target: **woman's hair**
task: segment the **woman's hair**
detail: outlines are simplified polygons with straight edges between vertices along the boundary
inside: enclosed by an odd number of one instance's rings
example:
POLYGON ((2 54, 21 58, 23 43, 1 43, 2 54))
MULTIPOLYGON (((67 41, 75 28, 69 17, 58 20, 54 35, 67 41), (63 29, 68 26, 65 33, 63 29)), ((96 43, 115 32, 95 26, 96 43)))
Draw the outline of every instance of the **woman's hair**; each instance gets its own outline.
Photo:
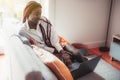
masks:
POLYGON ((37 2, 33 1, 32 1, 28 2, 28 3, 25 8, 23 14, 23 24, 25 22, 27 17, 29 17, 29 14, 35 9, 39 7, 42 8, 41 4, 37 2))

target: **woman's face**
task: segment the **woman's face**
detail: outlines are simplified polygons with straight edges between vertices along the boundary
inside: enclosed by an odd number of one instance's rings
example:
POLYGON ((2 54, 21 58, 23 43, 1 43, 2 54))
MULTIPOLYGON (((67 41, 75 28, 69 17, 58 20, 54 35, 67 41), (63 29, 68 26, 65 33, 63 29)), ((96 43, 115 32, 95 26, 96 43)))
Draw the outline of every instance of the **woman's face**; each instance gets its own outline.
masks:
POLYGON ((42 10, 39 6, 38 8, 34 9, 31 13, 28 18, 28 21, 30 21, 34 23, 38 23, 39 19, 40 20, 42 10))

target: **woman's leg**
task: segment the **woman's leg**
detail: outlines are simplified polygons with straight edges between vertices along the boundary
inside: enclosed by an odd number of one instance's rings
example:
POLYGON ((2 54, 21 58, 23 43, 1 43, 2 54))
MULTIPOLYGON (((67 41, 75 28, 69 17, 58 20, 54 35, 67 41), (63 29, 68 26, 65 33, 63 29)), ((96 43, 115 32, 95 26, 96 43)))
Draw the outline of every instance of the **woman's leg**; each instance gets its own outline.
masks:
POLYGON ((77 49, 70 44, 66 44, 64 47, 64 51, 65 50, 71 53, 71 56, 73 60, 77 60, 79 62, 83 62, 87 60, 89 60, 80 54, 82 53, 79 52, 79 49, 77 49))

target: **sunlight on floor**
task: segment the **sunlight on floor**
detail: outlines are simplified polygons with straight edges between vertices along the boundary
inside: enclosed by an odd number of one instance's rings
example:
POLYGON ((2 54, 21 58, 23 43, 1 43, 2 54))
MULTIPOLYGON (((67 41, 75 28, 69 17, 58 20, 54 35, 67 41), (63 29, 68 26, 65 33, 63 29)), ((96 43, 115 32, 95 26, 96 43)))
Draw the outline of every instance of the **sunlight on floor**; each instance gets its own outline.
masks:
POLYGON ((8 77, 8 71, 9 73, 7 66, 8 66, 8 62, 7 64, 6 59, 4 55, 0 56, 0 80, 9 80, 7 79, 8 77))
POLYGON ((4 48, 3 50, 4 43, 2 33, 1 29, 0 31, 0 54, 3 54, 4 48))

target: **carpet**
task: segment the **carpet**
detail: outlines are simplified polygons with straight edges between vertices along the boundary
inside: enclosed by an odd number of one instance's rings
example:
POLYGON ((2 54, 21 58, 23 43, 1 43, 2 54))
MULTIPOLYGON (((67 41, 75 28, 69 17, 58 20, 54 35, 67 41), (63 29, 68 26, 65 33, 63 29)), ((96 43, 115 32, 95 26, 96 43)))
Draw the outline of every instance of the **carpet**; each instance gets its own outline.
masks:
POLYGON ((101 59, 98 64, 94 71, 95 72, 93 72, 78 79, 79 80, 120 80, 120 71, 119 71, 115 68, 113 67, 109 64, 103 60, 101 59))
POLYGON ((95 54, 96 55, 102 55, 102 59, 104 60, 111 65, 120 71, 120 62, 118 61, 111 61, 111 56, 110 58, 109 52, 100 52, 98 48, 92 48, 94 49, 90 49, 89 52, 91 52, 95 54))

